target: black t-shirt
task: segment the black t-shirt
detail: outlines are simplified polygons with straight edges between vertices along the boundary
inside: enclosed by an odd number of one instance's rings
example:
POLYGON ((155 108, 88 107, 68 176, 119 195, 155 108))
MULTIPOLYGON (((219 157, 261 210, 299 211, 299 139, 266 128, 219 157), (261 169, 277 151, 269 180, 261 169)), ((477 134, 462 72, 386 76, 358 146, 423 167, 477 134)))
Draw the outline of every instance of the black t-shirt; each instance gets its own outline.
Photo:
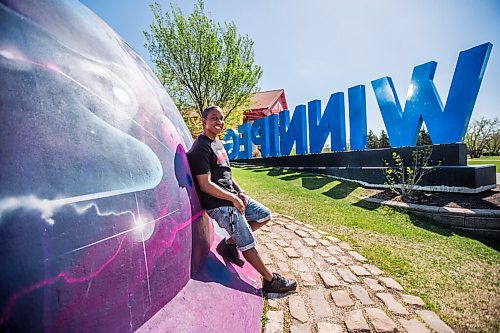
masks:
MULTIPOLYGON (((232 193, 237 194, 233 186, 232 175, 229 160, 225 148, 220 140, 212 140, 205 135, 201 134, 194 142, 187 154, 191 170, 193 176, 210 173, 210 177, 211 181, 220 187, 232 193)), ((224 206, 235 206, 229 201, 218 198, 201 191, 201 198, 203 206, 207 210, 224 206)))

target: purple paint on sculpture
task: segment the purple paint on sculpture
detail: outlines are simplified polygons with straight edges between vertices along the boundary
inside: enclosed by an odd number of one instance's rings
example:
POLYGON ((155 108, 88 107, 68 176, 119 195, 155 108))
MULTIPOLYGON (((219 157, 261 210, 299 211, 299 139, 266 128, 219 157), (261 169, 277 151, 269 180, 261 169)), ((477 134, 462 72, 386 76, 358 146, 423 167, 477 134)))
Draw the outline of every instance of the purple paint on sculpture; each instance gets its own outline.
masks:
POLYGON ((216 235, 211 250, 198 273, 196 273, 186 286, 169 304, 159 311, 146 323, 138 329, 136 333, 154 333, 173 332, 180 333, 203 332, 261 332, 262 300, 260 291, 261 277, 247 262, 241 268, 228 263, 216 253, 215 248, 221 238, 216 235), (223 295, 215 300, 213 295, 223 295))
MULTIPOLYGON (((114 332, 134 331, 176 296, 186 285, 195 270, 202 276, 207 273, 207 255, 213 240, 213 230, 201 208, 185 154, 192 143, 192 138, 173 102, 144 61, 100 19, 78 2, 0 0, 0 143, 0 283, 0 330, 65 332, 70 331, 114 332)), ((253 276, 251 269, 240 276, 253 276)), ((242 319, 249 314, 239 313, 242 319)))

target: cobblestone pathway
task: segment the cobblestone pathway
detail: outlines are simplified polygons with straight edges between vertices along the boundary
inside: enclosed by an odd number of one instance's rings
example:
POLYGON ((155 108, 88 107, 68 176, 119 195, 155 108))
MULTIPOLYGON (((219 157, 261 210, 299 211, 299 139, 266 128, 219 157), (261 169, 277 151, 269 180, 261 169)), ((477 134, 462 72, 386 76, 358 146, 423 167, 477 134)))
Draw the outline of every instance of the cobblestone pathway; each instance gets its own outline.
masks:
POLYGON ((454 331, 433 312, 425 309, 424 303, 419 297, 405 294, 401 285, 390 277, 385 276, 383 272, 360 254, 356 252, 346 243, 308 224, 303 223, 285 215, 273 214, 274 219, 255 233, 258 241, 258 249, 266 263, 276 271, 288 277, 293 277, 297 279, 299 286, 296 293, 284 294, 268 294, 269 309, 267 313, 268 320, 264 328, 264 333, 307 333, 312 332, 325 333, 348 332, 433 332, 446 333, 454 331))

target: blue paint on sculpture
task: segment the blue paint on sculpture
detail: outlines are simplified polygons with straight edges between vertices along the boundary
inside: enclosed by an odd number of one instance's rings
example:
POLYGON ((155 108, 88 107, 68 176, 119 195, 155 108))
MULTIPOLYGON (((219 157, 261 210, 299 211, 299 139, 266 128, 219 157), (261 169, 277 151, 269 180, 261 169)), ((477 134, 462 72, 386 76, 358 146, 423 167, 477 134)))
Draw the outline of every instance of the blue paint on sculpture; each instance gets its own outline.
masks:
POLYGON ((279 119, 278 115, 274 114, 267 117, 269 120, 269 125, 270 147, 270 156, 279 156, 280 154, 279 139, 279 119))
POLYGON ((309 145, 311 153, 320 153, 322 150, 328 136, 330 134, 331 141, 331 145, 333 145, 333 124, 335 120, 333 109, 329 103, 321 117, 321 101, 317 100, 308 102, 309 137, 309 145))
POLYGON ((229 160, 233 160, 237 158, 239 153, 239 145, 240 147, 239 138, 239 134, 232 129, 228 129, 224 137, 225 144, 224 145, 228 155, 229 160))
POLYGON ((446 103, 444 108, 434 85, 433 80, 437 63, 432 61, 415 67, 412 76, 405 105, 403 112, 391 78, 386 77, 371 82, 380 108, 392 147, 415 146, 423 121, 425 121, 431 138, 434 144, 462 142, 467 129, 492 47, 492 43, 486 43, 461 52, 457 63, 446 103))
POLYGON ((326 108, 333 108, 333 115, 335 119, 333 123, 332 134, 332 140, 331 151, 345 151, 347 146, 346 143, 345 117, 345 112, 344 93, 338 92, 331 95, 326 108))
POLYGON ((185 153, 192 144, 190 133, 169 96, 148 66, 115 32, 85 7, 76 1, 0 0, 0 157, 0 331, 23 332, 37 331, 56 332, 82 331, 97 332, 133 332, 175 296, 185 285, 209 251, 211 238, 208 221, 204 220, 185 153))
POLYGON ((252 125, 251 134, 251 139, 253 143, 260 146, 261 156, 264 157, 268 157, 270 154, 270 146, 269 123, 269 117, 264 117, 254 121, 252 125))
POLYGON ((350 138, 350 150, 363 150, 368 148, 367 143, 367 130, 366 107, 366 102, 365 85, 357 85, 359 86, 352 87, 348 89, 349 109, 350 138))
POLYGON ((238 131, 242 136, 239 141, 239 151, 238 158, 243 159, 251 158, 252 156, 252 150, 251 129, 251 124, 249 123, 245 123, 239 126, 238 127, 238 131), (241 149, 241 146, 243 146, 243 149, 241 149))
POLYGON ((296 154, 307 154, 307 144, 306 113, 306 109, 305 105, 298 105, 295 109, 292 121, 290 121, 290 114, 289 110, 280 111, 279 118, 280 155, 289 155, 295 142, 296 154))

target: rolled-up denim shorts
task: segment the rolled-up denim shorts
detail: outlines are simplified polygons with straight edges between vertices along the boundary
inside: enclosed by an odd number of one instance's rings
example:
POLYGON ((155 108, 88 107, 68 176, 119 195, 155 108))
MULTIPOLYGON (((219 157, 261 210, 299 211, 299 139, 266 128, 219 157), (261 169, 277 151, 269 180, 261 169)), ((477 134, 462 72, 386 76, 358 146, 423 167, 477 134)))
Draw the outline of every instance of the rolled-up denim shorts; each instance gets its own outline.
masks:
POLYGON ((221 228, 224 228, 235 241, 237 248, 241 251, 245 251, 255 247, 255 240, 251 229, 247 221, 261 223, 271 219, 271 213, 269 209, 259 202, 249 197, 248 205, 245 210, 245 214, 241 215, 235 207, 229 206, 224 206, 208 210, 207 211, 208 215, 218 223, 221 228))

